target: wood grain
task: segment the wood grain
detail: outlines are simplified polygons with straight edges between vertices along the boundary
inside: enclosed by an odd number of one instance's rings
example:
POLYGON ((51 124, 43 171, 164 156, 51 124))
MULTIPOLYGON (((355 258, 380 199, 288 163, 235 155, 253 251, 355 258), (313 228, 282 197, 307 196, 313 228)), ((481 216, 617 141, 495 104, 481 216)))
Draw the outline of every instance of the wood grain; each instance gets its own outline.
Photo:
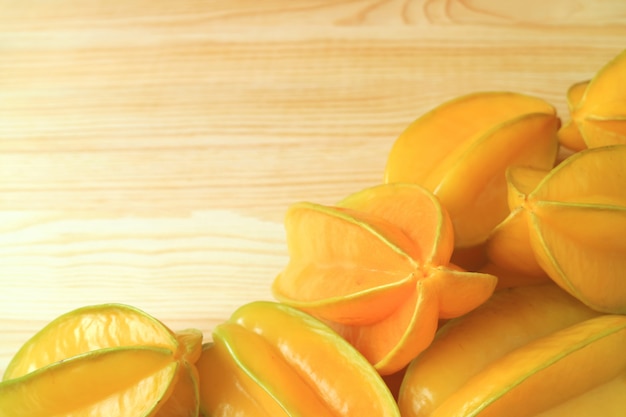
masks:
POLYGON ((141 307, 174 328, 199 327, 208 338, 212 327, 246 301, 271 298, 269 283, 287 260, 281 219, 288 204, 302 199, 330 204, 347 194, 380 181, 388 149, 407 124, 429 108, 458 95, 479 90, 512 90, 536 95, 552 102, 566 120, 565 92, 571 83, 586 79, 626 46, 626 3, 616 0, 498 2, 485 0, 383 1, 348 0, 258 1, 93 0, 48 2, 0 0, 0 293, 0 373, 24 340, 57 315, 84 304, 121 301, 141 307))

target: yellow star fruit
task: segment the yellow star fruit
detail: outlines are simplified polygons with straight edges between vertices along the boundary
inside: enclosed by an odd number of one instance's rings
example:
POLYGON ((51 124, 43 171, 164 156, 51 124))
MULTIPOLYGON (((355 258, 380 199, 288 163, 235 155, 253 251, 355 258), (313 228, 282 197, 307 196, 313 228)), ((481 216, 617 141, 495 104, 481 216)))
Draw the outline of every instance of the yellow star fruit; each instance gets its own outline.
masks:
POLYGON ((280 301, 308 312, 324 320, 352 344, 383 374, 391 374, 401 369, 431 342, 440 319, 459 316, 471 310, 489 298, 497 282, 493 275, 467 272, 449 262, 453 248, 454 236, 449 215, 432 193, 417 185, 395 183, 372 187, 353 194, 334 206, 305 203, 294 204, 288 210, 285 221, 290 259, 288 265, 276 278, 273 285, 274 294, 280 301))
POLYGON ((194 364, 201 354, 202 334, 199 330, 190 329, 175 333, 155 318, 138 309, 123 304, 104 304, 83 307, 62 315, 51 322, 24 344, 8 365, 0 385, 0 417, 31 417, 59 415, 94 417, 124 416, 133 417, 197 417, 199 408, 198 377, 194 364))

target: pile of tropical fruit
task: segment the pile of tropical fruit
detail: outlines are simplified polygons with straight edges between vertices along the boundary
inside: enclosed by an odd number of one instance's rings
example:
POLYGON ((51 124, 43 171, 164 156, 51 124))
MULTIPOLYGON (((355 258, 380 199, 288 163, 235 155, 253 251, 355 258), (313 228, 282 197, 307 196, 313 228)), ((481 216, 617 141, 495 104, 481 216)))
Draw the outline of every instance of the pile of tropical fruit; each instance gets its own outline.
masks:
POLYGON ((200 330, 172 331, 157 319, 130 306, 110 304, 85 307, 60 316, 26 342, 11 361, 0 385, 0 417, 75 416, 404 416, 482 416, 626 416, 626 59, 626 50, 602 67, 591 80, 572 85, 567 94, 571 122, 563 125, 553 106, 541 99, 513 92, 478 92, 446 102, 413 121, 391 147, 382 183, 359 191, 330 206, 307 202, 290 205, 285 218, 289 262, 272 282, 276 302, 260 301, 241 306, 228 320, 214 328, 211 342, 204 341, 200 330))

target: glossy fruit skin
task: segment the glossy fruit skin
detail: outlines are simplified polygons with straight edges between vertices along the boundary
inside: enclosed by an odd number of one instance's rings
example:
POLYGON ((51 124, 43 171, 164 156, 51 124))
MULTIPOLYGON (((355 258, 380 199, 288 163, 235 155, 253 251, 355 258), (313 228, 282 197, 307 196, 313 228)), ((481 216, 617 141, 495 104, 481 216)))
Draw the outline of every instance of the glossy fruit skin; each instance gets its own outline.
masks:
MULTIPOLYGON (((602 67, 587 84, 575 105, 570 110, 572 121, 576 126, 586 147, 591 148, 622 144, 626 144, 626 49, 616 56, 602 67)), ((574 101, 580 93, 575 90, 583 88, 573 85, 574 93, 574 101)), ((579 139, 574 142, 580 144, 579 139)))
POLYGON ((291 306, 260 301, 243 306, 213 332, 213 342, 202 345, 202 333, 194 328, 175 333, 154 318, 130 306, 111 304, 85 307, 59 317, 30 339, 13 358, 0 385, 0 417, 97 416, 143 417, 250 416, 381 416, 492 417, 624 416, 626 392, 626 288, 621 277, 626 270, 626 169, 626 67, 626 50, 600 70, 593 79, 572 85, 567 95, 572 121, 561 128, 553 107, 540 100, 514 93, 477 93, 448 102, 411 124, 394 145, 385 174, 386 185, 351 195, 331 208, 304 202, 290 208, 294 224, 309 214, 325 216, 360 231, 344 235, 327 247, 325 262, 341 251, 337 264, 294 262, 287 267, 311 269, 329 279, 312 284, 303 300, 278 291, 286 303, 319 314, 326 324, 291 306), (411 188, 409 181, 434 193, 426 197, 434 206, 443 201, 444 210, 422 210, 420 221, 404 214, 403 193, 411 188), (602 181, 583 177, 550 181, 589 155, 609 155, 581 169, 588 172, 608 165, 619 168, 601 175, 602 181), (501 174, 504 169, 514 181, 509 183, 509 216, 487 235, 504 211, 501 174), (561 144, 577 152, 552 171, 557 137, 561 144), (425 132, 448 141, 444 146, 416 146, 432 139, 425 132), (399 401, 400 411, 377 371, 385 375, 399 401), (335 284, 349 260, 343 276, 351 275, 354 286, 335 284), (471 273, 450 262, 453 247, 462 266, 481 273, 471 273), (525 149, 524 136, 539 136, 538 142, 525 149), (416 354, 408 369, 401 368, 416 354))
POLYGON ((450 218, 436 197, 429 191, 415 184, 396 183, 374 186, 350 195, 335 206, 326 206, 310 203, 299 203, 291 206, 286 215, 287 242, 290 256, 289 262, 273 283, 274 294, 279 301, 307 312, 325 321, 369 360, 381 374, 388 375, 401 369, 431 342, 440 319, 459 316, 481 304, 493 293, 497 280, 493 275, 465 271, 450 262, 454 237, 450 218))
MULTIPOLYGON (((449 321, 441 329, 432 345, 409 365, 400 389, 399 404, 403 417, 448 416, 487 416, 496 415, 535 416, 541 411, 563 406, 570 397, 581 396, 606 383, 612 383, 615 378, 626 378, 626 361, 619 352, 626 348, 626 316, 613 316, 603 315, 589 308, 552 283, 511 288, 497 292, 489 301, 463 317, 449 321), (566 391, 556 395, 542 381, 542 377, 566 391), (621 356, 614 361, 615 371, 607 357, 621 356), (609 342, 599 342, 604 335, 610 335, 609 342)), ((619 398, 612 396, 613 412, 618 408, 619 398)))
POLYGON ((525 168, 510 168, 508 172, 513 192, 510 196, 511 211, 508 217, 494 229, 487 243, 487 255, 494 263, 536 276, 544 272, 562 288, 592 308, 605 313, 626 314, 626 283, 623 278, 626 267, 626 202, 626 145, 612 145, 582 150, 572 155, 541 177, 535 184, 527 179, 535 175, 525 168))
POLYGON ((499 268, 533 279, 540 279, 548 276, 546 272, 537 262, 531 245, 527 216, 524 211, 527 196, 534 191, 543 179, 549 174, 551 170, 538 170, 525 167, 514 166, 507 169, 506 173, 508 204, 510 208, 510 212, 506 219, 496 226, 492 231, 485 245, 488 262, 495 268, 499 268))
POLYGON ((217 326, 213 334, 213 343, 206 345, 197 364, 200 375, 201 414, 214 417, 241 415, 260 416, 359 416, 371 413, 378 416, 399 417, 397 406, 391 393, 375 370, 362 355, 324 323, 305 313, 280 303, 257 301, 245 305, 236 310, 229 320, 217 326))
POLYGON ((103 304, 86 306, 70 311, 56 318, 29 339, 14 356, 8 365, 4 375, 5 380, 21 376, 55 362, 67 359, 69 357, 101 349, 128 346, 149 346, 168 349, 176 344, 174 333, 155 318, 132 306, 115 304, 103 304))
POLYGON ((168 398, 171 394, 179 364, 171 360, 169 350, 154 348, 119 348, 110 350, 103 349, 88 355, 78 356, 62 362, 57 362, 20 377, 3 381, 0 385, 0 417, 43 417, 66 415, 84 417, 117 415, 126 417, 139 416, 143 417, 156 416, 159 411, 159 403, 162 398, 168 398))
MULTIPOLYGON (((557 135, 560 144, 573 151, 578 151, 588 148, 575 120, 571 119, 560 128, 557 135)), ((589 80, 585 80, 571 85, 567 92, 567 103, 570 114, 574 112, 579 105, 587 87, 589 84, 589 80)))
MULTIPOLYGON (((467 386, 459 390, 455 395, 455 399, 445 404, 434 416, 455 416, 472 415, 485 417, 506 414, 513 417, 532 416, 541 413, 549 413, 551 409, 567 403, 571 397, 584 397, 587 393, 615 380, 622 380, 626 371, 626 359, 623 354, 626 344, 626 316, 618 315, 602 315, 576 324, 530 343, 495 362, 472 382, 477 387, 484 387, 477 396, 474 387, 467 386)), ((616 396, 611 399, 613 416, 617 412, 623 412, 622 396, 616 396)))
POLYGON ((461 248, 476 246, 484 242, 492 229, 507 215, 505 171, 508 166, 521 165, 547 170, 554 165, 558 150, 557 132, 560 126, 560 121, 553 106, 538 98, 511 92, 486 91, 469 94, 443 103, 418 118, 403 131, 394 143, 387 160, 384 177, 385 183, 408 182, 419 184, 435 194, 449 213, 454 226, 455 246, 461 248))
MULTIPOLYGON (((25 343, 9 364, 0 387, 0 416, 4 417, 6 410, 20 409, 24 416, 32 417, 53 415, 98 416, 194 417, 198 415, 199 401, 197 372, 193 363, 198 359, 203 334, 194 328, 174 333, 157 319, 132 306, 120 304, 102 304, 82 307, 57 317, 25 343)), ((18 417, 17 411, 11 411, 7 416, 18 417)))

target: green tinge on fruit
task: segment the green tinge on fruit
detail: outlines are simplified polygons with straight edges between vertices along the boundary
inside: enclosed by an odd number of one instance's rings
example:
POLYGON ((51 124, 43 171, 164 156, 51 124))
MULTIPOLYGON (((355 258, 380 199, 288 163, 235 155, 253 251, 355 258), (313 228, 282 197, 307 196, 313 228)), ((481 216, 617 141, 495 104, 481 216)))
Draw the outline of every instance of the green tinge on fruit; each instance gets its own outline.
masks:
POLYGON ((557 284, 594 309, 608 313, 626 314, 626 281, 624 277, 626 264, 626 207, 596 206, 537 203, 530 214, 530 238, 533 249, 539 264, 557 284))
POLYGON ((447 211, 442 205, 440 199, 433 194, 417 184, 403 183, 394 183, 370 187, 349 195, 336 205, 341 208, 345 208, 370 215, 390 223, 396 227, 421 249, 418 253, 413 254, 424 263, 443 264, 448 262, 454 247, 451 219, 447 211))
POLYGON ((172 351, 160 348, 119 347, 86 353, 66 360, 53 363, 23 376, 0 383, 0 417, 96 416, 146 417, 155 415, 165 398, 169 397, 173 388, 172 382, 176 374, 179 364, 172 361, 172 351))
MULTIPOLYGON (((197 417, 199 405, 197 373, 193 363, 199 358, 203 334, 194 328, 175 333, 157 319, 136 308, 121 304, 102 304, 82 307, 57 317, 25 343, 9 364, 0 387, 0 401, 12 402, 29 401, 40 396, 51 412, 58 410, 58 415, 95 416, 123 415, 161 417, 197 417), (148 376, 147 369, 134 362, 144 360, 146 366, 158 359, 167 362, 148 376), (61 389, 74 394, 59 394, 58 404, 52 404, 54 393, 61 389), (32 399, 24 399, 24 390, 31 390, 32 399), (89 394, 80 394, 85 389, 91 389, 89 394), (103 363, 108 364, 112 369, 105 369, 103 363), (36 390, 45 390, 47 394, 41 394, 36 390)), ((50 416, 31 404, 24 409, 33 416, 40 412, 50 416)))
MULTIPOLYGON (((533 416, 604 384, 626 373, 626 357, 623 353, 626 348, 626 316, 616 315, 602 315, 573 325, 549 335, 533 341, 497 360, 469 381, 433 413, 431 417, 493 417, 505 415, 512 417, 533 416)), ((622 398, 614 398, 611 402, 620 402, 622 398)))
MULTIPOLYGON (((432 345, 412 362, 406 371, 399 394, 399 406, 403 417, 426 417, 431 415, 492 363, 530 342, 587 319, 601 315, 586 306, 553 283, 549 282, 544 284, 508 288, 497 292, 481 306, 461 317, 448 321, 440 328, 432 345)), ((475 386, 477 395, 484 386, 475 386)))
POLYGON ((269 345, 279 347, 280 352, 286 362, 300 379, 315 389, 316 393, 335 414, 342 414, 342 410, 348 411, 348 415, 361 415, 369 411, 376 415, 385 416, 395 416, 398 410, 391 394, 378 374, 366 358, 343 338, 324 323, 306 313, 279 303, 255 302, 243 306, 233 313, 231 320, 251 332, 258 333, 269 345), (362 401, 362 396, 367 396, 372 399, 366 406, 362 401), (292 337, 285 337, 285 331, 291 332, 292 337))
POLYGON ((281 302, 309 313, 325 321, 361 352, 380 374, 394 373, 408 364, 432 339, 439 319, 462 314, 481 304, 492 294, 496 284, 496 278, 490 275, 464 271, 449 263, 454 245, 454 233, 449 216, 437 197, 423 187, 408 183, 392 183, 371 187, 350 195, 335 206, 326 206, 310 203, 294 203, 287 212, 285 222, 290 261, 275 279, 272 288, 275 297, 281 302))
POLYGON ((227 415, 290 416, 360 416, 370 414, 379 416, 399 417, 397 406, 391 393, 380 376, 371 365, 357 350, 325 324, 305 313, 283 304, 258 301, 241 306, 227 322, 220 324, 214 331, 213 344, 206 346, 199 361, 201 410, 208 415, 227 415))
POLYGON ((30 338, 19 350, 8 365, 3 378, 5 380, 21 376, 52 363, 80 354, 105 348, 129 346, 149 346, 176 350, 178 344, 173 332, 157 319, 134 307, 121 304, 103 304, 82 307, 59 316, 30 338))
POLYGON ((299 377, 293 368, 286 362, 278 349, 265 341, 263 337, 234 323, 223 323, 214 330, 214 343, 223 343, 238 367, 244 370, 245 374, 266 391, 287 414, 303 415, 333 417, 331 410, 316 393, 313 387, 307 384, 298 383, 299 377))

